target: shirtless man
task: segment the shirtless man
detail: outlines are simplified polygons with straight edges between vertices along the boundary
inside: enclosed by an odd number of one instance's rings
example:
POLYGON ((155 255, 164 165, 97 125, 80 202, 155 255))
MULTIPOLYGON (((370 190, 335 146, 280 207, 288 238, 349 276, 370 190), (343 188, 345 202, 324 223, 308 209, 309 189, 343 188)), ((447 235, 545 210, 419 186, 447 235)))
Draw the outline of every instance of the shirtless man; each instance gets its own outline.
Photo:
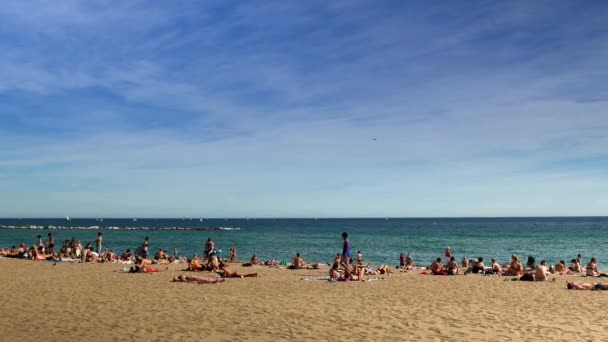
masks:
POLYGON ((546 261, 542 260, 540 264, 536 266, 535 273, 535 280, 538 281, 547 281, 548 279, 549 274, 550 274, 546 265, 546 261))
POLYGON ((217 274, 224 278, 236 278, 255 277, 259 277, 258 273, 251 273, 243 275, 236 271, 232 271, 228 269, 226 265, 222 264, 221 263, 219 270, 217 274))
POLYGON ((495 258, 492 258, 491 261, 492 272, 495 274, 502 275, 503 271, 501 266, 497 262, 495 258))
POLYGON ((447 269, 447 274, 450 275, 457 275, 458 273, 458 265, 456 261, 454 256, 451 256, 449 261, 446 267, 447 269))
POLYGON ((310 267, 310 265, 306 264, 302 258, 300 253, 298 252, 295 257, 292 265, 292 269, 309 269, 310 267))
POLYGON ((461 265, 464 269, 468 270, 469 266, 469 262, 467 258, 465 257, 467 256, 464 256, 461 261, 461 265))
POLYGON ((444 275, 448 274, 444 271, 444 267, 441 261, 441 258, 437 258, 435 262, 430 266, 431 273, 434 275, 444 275))
POLYGON ((472 273, 485 273, 485 266, 483 262, 483 258, 481 257, 479 257, 477 261, 472 260, 472 273))
POLYGON ((191 271, 200 271, 204 270, 204 268, 201 263, 199 258, 198 257, 194 257, 189 263, 188 266, 188 270, 191 271))
POLYGON ((554 269, 555 274, 560 275, 575 275, 573 274, 575 273, 568 269, 564 260, 560 260, 560 262, 556 264, 555 265, 555 271, 554 269))

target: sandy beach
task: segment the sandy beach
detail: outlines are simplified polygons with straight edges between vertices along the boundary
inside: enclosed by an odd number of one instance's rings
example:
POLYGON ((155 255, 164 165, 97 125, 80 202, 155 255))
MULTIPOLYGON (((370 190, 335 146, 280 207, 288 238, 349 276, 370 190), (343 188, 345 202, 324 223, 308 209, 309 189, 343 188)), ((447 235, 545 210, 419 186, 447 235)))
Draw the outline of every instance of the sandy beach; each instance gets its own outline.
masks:
MULTIPOLYGON (((215 341, 288 340, 428 340, 432 341, 509 340, 602 340, 608 326, 602 314, 608 302, 608 292, 566 290, 565 281, 589 282, 589 278, 575 277, 558 277, 556 282, 537 283, 504 281, 505 277, 490 277, 474 275, 448 277, 421 275, 417 272, 392 274, 379 281, 335 283, 319 280, 302 280, 303 277, 324 277, 327 271, 232 267, 243 272, 259 272, 260 278, 229 279, 220 284, 171 283, 170 278, 181 273, 182 265, 171 265, 166 272, 147 274, 129 274, 116 272, 124 266, 112 264, 71 264, 2 259, 0 265, 3 288, 1 298, 4 316, 0 325, 4 340, 23 339, 64 340, 68 336, 93 340, 211 340, 215 341)), ((202 272, 195 275, 212 277, 210 273, 202 272)))

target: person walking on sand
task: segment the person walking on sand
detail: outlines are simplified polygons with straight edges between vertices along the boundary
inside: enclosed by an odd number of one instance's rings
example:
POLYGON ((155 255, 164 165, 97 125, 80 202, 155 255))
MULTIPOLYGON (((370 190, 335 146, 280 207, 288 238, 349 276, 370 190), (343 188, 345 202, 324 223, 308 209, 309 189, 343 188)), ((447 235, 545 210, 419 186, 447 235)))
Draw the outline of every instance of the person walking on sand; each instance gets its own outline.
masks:
POLYGON ((340 262, 340 264, 345 263, 343 264, 347 264, 351 257, 351 244, 348 238, 348 236, 347 232, 343 232, 342 234, 343 242, 343 247, 340 262))
POLYGON ((96 245, 96 250, 99 255, 101 253, 103 237, 101 232, 98 232, 98 235, 95 241, 96 245))

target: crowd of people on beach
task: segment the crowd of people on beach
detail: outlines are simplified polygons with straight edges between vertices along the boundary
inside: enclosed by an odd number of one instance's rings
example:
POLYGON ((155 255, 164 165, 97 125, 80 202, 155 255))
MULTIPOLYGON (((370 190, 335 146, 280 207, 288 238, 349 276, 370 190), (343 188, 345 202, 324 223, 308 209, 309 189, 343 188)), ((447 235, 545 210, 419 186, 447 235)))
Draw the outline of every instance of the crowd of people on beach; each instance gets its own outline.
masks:
MULTIPOLYGON (((24 259, 95 263, 99 262, 120 263, 133 265, 123 270, 132 273, 162 272, 168 268, 158 268, 151 265, 187 264, 185 271, 206 271, 211 272, 222 278, 235 278, 258 277, 258 273, 242 274, 229 268, 229 263, 237 263, 237 250, 234 246, 229 249, 229 258, 223 258, 222 252, 210 237, 206 240, 201 258, 196 254, 191 258, 179 257, 175 248, 171 256, 167 250, 159 249, 153 256, 149 255, 150 241, 148 237, 132 252, 129 248, 120 255, 104 246, 102 231, 98 233, 95 241, 84 244, 74 238, 65 241, 58 247, 52 233, 48 233, 46 241, 38 234, 36 243, 30 246, 24 243, 10 248, 0 249, 0 257, 20 258, 24 259)), ((580 254, 572 260, 569 267, 563 259, 554 265, 548 266, 544 259, 537 264, 535 257, 529 256, 525 268, 518 255, 512 255, 511 260, 502 265, 493 257, 487 267, 482 256, 475 259, 462 258, 459 265, 449 246, 445 250, 443 261, 439 256, 431 265, 421 266, 415 264, 411 253, 400 254, 396 270, 402 272, 420 270, 422 274, 441 275, 456 275, 477 274, 516 277, 511 280, 534 281, 547 281, 553 275, 581 275, 591 277, 608 277, 608 275, 598 270, 597 259, 593 256, 584 268, 580 254)), ((343 232, 342 237, 343 241, 341 253, 337 253, 332 264, 318 263, 306 263, 298 251, 291 263, 272 259, 261 261, 254 253, 248 262, 242 263, 244 267, 260 266, 277 267, 285 267, 289 269, 329 269, 328 279, 334 281, 363 281, 370 276, 390 274, 394 271, 387 265, 381 264, 375 267, 363 261, 363 253, 358 251, 354 260, 351 256, 352 248, 347 232, 343 232)), ((604 289, 603 284, 576 284, 568 281, 568 288, 581 290, 594 289, 604 289)), ((180 275, 172 279, 177 282, 191 282, 206 283, 201 278, 180 275)))

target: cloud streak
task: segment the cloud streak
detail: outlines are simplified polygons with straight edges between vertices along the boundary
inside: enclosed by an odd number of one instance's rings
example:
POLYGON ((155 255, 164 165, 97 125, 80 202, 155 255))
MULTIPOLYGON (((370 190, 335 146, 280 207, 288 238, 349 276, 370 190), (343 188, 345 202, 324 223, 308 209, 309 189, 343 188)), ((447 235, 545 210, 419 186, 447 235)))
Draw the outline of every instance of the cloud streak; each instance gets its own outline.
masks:
POLYGON ((477 3, 444 5, 356 2, 258 3, 190 5, 130 3, 110 7, 100 3, 63 2, 59 7, 30 2, 10 4, 0 9, 0 21, 8 23, 0 29, 0 134, 0 190, 11 195, 0 211, 0 216, 48 216, 80 211, 82 216, 222 216, 434 216, 599 214, 605 177, 595 162, 607 159, 608 93, 607 85, 608 33, 603 23, 608 7, 600 3, 578 6, 520 2, 504 4, 477 3), (577 204, 568 199, 579 188, 577 204), (45 205, 51 199, 61 204, 45 205))

